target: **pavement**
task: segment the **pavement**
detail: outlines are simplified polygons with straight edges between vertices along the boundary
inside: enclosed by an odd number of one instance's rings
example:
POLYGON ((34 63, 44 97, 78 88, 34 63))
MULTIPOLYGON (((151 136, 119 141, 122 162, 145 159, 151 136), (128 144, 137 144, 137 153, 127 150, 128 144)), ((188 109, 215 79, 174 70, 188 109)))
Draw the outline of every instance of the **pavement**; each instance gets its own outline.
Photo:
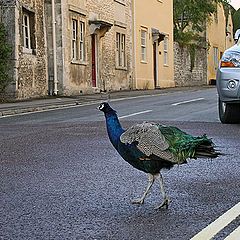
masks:
POLYGON ((162 89, 146 90, 141 90, 121 91, 102 93, 98 93, 87 95, 81 95, 68 97, 62 96, 49 96, 44 98, 38 99, 32 99, 10 102, 0 103, 0 117, 3 116, 13 115, 23 113, 39 111, 47 110, 66 107, 70 107, 76 105, 80 105, 90 103, 96 103, 106 101, 113 99, 118 99, 141 96, 150 95, 164 94, 177 91, 194 91, 202 89, 210 88, 213 86, 196 86, 194 87, 179 87, 162 89))

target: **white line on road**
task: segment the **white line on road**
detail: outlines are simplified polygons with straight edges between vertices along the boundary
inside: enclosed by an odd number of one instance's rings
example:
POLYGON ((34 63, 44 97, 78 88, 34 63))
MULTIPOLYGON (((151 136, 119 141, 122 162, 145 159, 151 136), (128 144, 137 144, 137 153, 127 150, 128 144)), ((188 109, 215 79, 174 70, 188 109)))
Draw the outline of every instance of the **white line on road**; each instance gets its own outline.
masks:
POLYGON ((225 240, 234 240, 239 239, 240 235, 240 226, 232 232, 229 236, 224 239, 225 240))
MULTIPOLYGON (((240 202, 226 212, 221 216, 205 228, 192 238, 190 239, 193 240, 209 240, 211 239, 219 232, 235 219, 240 215, 240 202)), ((240 229, 238 228, 236 229, 237 233, 238 233, 240 229)), ((231 239, 235 239, 233 238, 228 238, 231 239)), ((234 232, 231 234, 235 234, 234 232)))
POLYGON ((195 99, 189 100, 184 101, 171 104, 173 106, 175 106, 188 103, 199 101, 204 100, 204 98, 199 98, 195 99))
POLYGON ((145 110, 147 111, 137 112, 132 114, 121 116, 118 118, 121 119, 133 116, 142 114, 150 112, 152 112, 152 110, 145 110))

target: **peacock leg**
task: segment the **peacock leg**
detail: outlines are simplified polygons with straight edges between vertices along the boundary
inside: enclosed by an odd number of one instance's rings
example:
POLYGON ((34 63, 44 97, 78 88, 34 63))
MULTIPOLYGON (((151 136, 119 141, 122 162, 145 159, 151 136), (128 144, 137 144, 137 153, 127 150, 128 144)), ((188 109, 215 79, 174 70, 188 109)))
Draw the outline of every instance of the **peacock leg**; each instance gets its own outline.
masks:
POLYGON ((160 190, 162 194, 163 198, 163 202, 159 205, 156 207, 155 208, 155 209, 159 209, 163 207, 167 207, 165 208, 168 209, 168 207, 170 200, 166 194, 165 190, 164 189, 163 178, 160 172, 157 176, 156 174, 155 177, 159 179, 160 186, 160 190))
POLYGON ((135 199, 131 201, 133 204, 143 204, 144 202, 144 200, 149 192, 153 184, 155 179, 154 176, 155 175, 149 174, 148 175, 148 184, 146 189, 141 198, 135 199))

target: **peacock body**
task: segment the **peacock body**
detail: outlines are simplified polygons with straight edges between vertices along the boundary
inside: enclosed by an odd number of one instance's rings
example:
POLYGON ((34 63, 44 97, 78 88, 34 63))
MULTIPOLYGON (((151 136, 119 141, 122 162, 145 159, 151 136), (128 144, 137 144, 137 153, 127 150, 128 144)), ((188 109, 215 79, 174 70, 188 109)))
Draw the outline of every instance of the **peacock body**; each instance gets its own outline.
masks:
POLYGON ((149 174, 149 182, 146 190, 141 198, 133 201, 133 203, 143 203, 145 198, 149 191, 155 179, 160 179, 160 187, 164 200, 157 208, 164 206, 168 207, 169 199, 164 190, 162 178, 160 170, 164 168, 168 169, 172 168, 175 164, 180 164, 187 163, 187 159, 194 159, 201 157, 215 158, 220 154, 215 151, 213 142, 206 135, 195 137, 183 131, 176 127, 170 126, 165 126, 158 123, 150 122, 144 122, 140 124, 137 124, 125 130, 121 126, 116 111, 111 108, 108 103, 103 103, 99 106, 99 110, 103 111, 105 115, 107 130, 110 141, 121 156, 125 160, 135 168, 149 174))

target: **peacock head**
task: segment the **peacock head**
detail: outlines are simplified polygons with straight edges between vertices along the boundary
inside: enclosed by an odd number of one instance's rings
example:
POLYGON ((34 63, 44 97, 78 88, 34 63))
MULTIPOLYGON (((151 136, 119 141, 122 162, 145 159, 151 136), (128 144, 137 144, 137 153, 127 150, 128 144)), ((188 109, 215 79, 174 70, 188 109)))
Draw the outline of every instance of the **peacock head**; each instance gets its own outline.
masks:
POLYGON ((98 108, 99 110, 105 113, 115 112, 117 111, 113 110, 107 102, 104 102, 100 104, 98 108))

